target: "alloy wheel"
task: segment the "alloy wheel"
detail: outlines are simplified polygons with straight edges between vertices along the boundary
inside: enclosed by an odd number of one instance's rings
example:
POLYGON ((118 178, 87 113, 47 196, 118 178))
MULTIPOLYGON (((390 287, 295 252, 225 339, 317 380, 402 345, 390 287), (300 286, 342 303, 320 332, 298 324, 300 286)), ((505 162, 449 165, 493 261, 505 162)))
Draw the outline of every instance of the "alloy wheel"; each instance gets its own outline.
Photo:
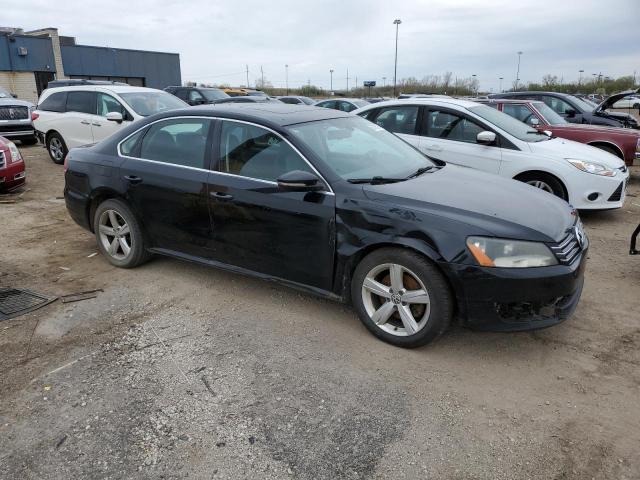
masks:
POLYGON ((49 150, 53 158, 59 161, 63 160, 64 152, 62 143, 60 139, 56 137, 50 139, 49 144, 49 150))
POLYGON ((549 193, 554 194, 554 191, 550 185, 543 181, 539 180, 531 180, 526 182, 527 184, 540 189, 549 193))
POLYGON ((431 308, 430 297, 424 284, 412 271, 401 265, 393 263, 388 263, 377 266, 370 270, 363 281, 362 290, 362 300, 367 313, 376 326, 390 334, 398 336, 407 336, 414 335, 425 327, 429 319, 431 308))
POLYGON ((119 260, 125 260, 130 255, 132 248, 132 240, 130 228, 123 217, 115 210, 110 209, 104 211, 100 216, 98 224, 99 236, 100 241, 105 251, 113 258, 119 260))

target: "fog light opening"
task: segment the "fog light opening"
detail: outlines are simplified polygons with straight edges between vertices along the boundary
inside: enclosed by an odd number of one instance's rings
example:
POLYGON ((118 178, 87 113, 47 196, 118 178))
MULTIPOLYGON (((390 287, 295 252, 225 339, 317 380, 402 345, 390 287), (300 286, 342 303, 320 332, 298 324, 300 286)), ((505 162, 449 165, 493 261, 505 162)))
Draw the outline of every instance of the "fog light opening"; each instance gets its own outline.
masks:
POLYGON ((595 201, 599 198, 600 194, 597 192, 593 192, 588 195, 587 198, 590 201, 595 201))

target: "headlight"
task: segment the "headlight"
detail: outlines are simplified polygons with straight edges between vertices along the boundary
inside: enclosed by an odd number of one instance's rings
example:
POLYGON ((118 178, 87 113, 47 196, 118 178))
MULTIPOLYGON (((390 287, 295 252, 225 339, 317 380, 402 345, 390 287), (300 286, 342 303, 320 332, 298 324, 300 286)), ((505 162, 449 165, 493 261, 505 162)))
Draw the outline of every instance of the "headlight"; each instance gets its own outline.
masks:
POLYGON ((558 263, 556 258, 547 246, 537 242, 521 241, 482 237, 468 237, 467 241, 467 245, 473 256, 481 266, 492 267, 517 268, 540 267, 554 265, 558 263))
POLYGON ((602 176, 607 176, 612 177, 616 175, 616 171, 609 168, 600 164, 576 159, 567 158, 566 160, 578 169, 583 171, 589 173, 602 176))
POLYGON ((11 161, 8 163, 17 163, 23 160, 20 153, 18 149, 14 143, 12 142, 8 142, 8 146, 11 154, 11 161))

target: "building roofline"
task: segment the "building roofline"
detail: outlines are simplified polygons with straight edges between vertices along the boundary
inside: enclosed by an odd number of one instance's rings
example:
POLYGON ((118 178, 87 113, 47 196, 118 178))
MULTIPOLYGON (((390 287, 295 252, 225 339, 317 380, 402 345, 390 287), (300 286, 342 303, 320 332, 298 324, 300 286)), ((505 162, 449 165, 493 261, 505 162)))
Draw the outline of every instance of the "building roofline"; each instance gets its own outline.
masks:
POLYGON ((162 54, 175 55, 179 56, 181 54, 174 52, 168 52, 147 50, 135 49, 124 48, 112 47, 99 46, 80 44, 76 44, 74 45, 69 45, 67 46, 61 45, 61 48, 66 48, 83 47, 100 49, 107 50, 116 50, 136 52, 147 53, 155 53, 162 54))

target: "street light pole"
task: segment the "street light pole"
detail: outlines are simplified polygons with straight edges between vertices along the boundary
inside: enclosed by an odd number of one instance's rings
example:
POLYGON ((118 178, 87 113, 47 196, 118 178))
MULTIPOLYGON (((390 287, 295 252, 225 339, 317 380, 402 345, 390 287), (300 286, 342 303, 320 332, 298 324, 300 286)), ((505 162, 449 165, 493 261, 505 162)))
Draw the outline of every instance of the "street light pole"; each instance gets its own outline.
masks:
POLYGON ((578 84, 580 88, 582 77, 583 72, 584 74, 584 70, 580 69, 582 70, 579 70, 579 80, 578 84))
POLYGON ((289 93, 288 76, 288 64, 285 64, 286 83, 286 94, 288 97, 289 93))
POLYGON ((520 79, 519 78, 520 62, 521 56, 523 52, 521 51, 519 51, 517 52, 518 56, 517 73, 516 78, 515 91, 519 90, 518 89, 518 83, 520 79))
POLYGON ((330 71, 330 91, 333 92, 332 81, 332 77, 334 70, 332 69, 328 70, 330 71))
POLYGON ((477 76, 476 74, 472 74, 473 83, 472 86, 472 93, 476 94, 477 96, 478 88, 476 84, 477 80, 477 76))
POLYGON ((499 91, 501 93, 503 92, 502 87, 502 85, 503 77, 499 77, 500 82, 500 86, 499 91))
POLYGON ((398 41, 398 34, 399 24, 401 24, 402 23, 400 19, 395 19, 393 22, 394 25, 396 25, 395 51, 394 72, 394 84, 393 93, 394 99, 396 96, 397 74, 397 63, 398 41))
POLYGON ((386 77, 382 77, 383 81, 383 88, 387 87, 386 86, 386 77))

